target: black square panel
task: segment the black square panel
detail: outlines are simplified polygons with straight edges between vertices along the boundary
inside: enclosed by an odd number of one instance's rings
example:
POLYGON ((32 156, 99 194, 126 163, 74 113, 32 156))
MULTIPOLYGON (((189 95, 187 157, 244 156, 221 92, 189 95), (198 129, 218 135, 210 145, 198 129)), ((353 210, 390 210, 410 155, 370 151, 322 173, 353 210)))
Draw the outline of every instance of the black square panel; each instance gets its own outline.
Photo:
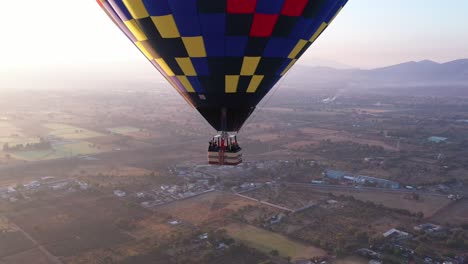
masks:
POLYGON ((240 76, 237 88, 237 92, 240 93, 245 93, 247 90, 252 78, 252 76, 240 76))
POLYGON ((163 57, 164 60, 169 67, 173 72, 176 75, 184 75, 184 73, 175 59, 176 58, 170 57, 163 57))
POLYGON ((226 11, 226 4, 227 0, 198 0, 198 12, 203 13, 225 13, 226 11))
POLYGON ((282 65, 284 61, 284 58, 274 58, 263 57, 260 61, 255 73, 257 75, 275 75, 282 65))
POLYGON ((141 45, 148 51, 153 58, 161 58, 160 54, 159 54, 155 48, 156 48, 152 42, 148 40, 144 40, 146 41, 140 41, 141 45))
POLYGON ((304 9, 302 16, 303 16, 306 18, 316 18, 322 10, 322 9, 325 5, 327 1, 328 0, 310 0, 304 9))
POLYGON ((246 56, 262 56, 262 55, 267 44, 269 39, 268 37, 249 37, 246 48, 245 53, 246 56))
POLYGON ((137 19, 136 22, 137 24, 143 32, 144 32, 148 39, 160 39, 162 38, 154 23, 150 17, 145 17, 147 18, 137 19))
POLYGON ((226 29, 226 34, 230 36, 249 36, 253 19, 253 14, 228 14, 226 20, 227 18, 226 29))
POLYGON ((296 17, 280 15, 273 31, 272 36, 279 37, 289 37, 294 29, 300 17, 296 17))
POLYGON ((181 38, 165 38, 161 39, 150 39, 148 40, 153 46, 157 48, 157 52, 164 58, 169 57, 188 57, 188 54, 184 44, 181 38))
POLYGON ((199 76, 198 79, 200 83, 206 94, 219 93, 225 93, 225 77, 220 75, 213 75, 211 76, 199 76))
POLYGON ((210 74, 213 76, 224 76, 225 74, 225 64, 224 57, 209 57, 207 58, 210 74))
POLYGON ((226 76, 227 75, 240 75, 241 70, 243 62, 243 57, 226 57, 223 59, 225 63, 224 68, 226 76))

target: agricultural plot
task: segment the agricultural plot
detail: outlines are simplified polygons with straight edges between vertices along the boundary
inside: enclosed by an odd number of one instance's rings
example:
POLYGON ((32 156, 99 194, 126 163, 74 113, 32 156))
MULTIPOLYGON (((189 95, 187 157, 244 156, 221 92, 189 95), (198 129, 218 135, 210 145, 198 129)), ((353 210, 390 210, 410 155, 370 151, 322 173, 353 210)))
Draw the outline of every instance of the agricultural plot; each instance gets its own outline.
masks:
POLYGON ((223 219, 229 216, 229 215, 242 208, 249 205, 256 205, 256 202, 245 199, 229 194, 217 192, 211 192, 206 194, 185 200, 175 202, 157 208, 157 211, 167 214, 187 222, 198 225, 211 221, 223 219))
POLYGON ((419 194, 419 200, 413 200, 406 198, 407 194, 386 192, 376 191, 359 191, 352 190, 348 191, 332 191, 333 194, 338 195, 352 196, 359 200, 366 201, 370 201, 377 204, 381 204, 387 207, 391 208, 400 209, 404 209, 414 213, 422 212, 425 217, 430 217, 439 210, 450 204, 451 201, 444 196, 437 196, 429 194, 419 194))
POLYGON ((146 216, 145 212, 136 207, 128 207, 119 200, 112 197, 103 197, 97 194, 88 194, 84 196, 80 193, 71 193, 64 197, 58 197, 48 196, 32 201, 26 206, 19 206, 9 214, 9 219, 21 228, 55 256, 62 257, 80 254, 95 249, 112 247, 133 240, 122 228, 121 223, 130 222, 146 216))
POLYGON ((59 144, 53 145, 52 149, 40 150, 36 150, 16 151, 11 154, 14 158, 22 160, 31 161, 50 160, 54 159, 67 158, 80 155, 87 155, 99 153, 106 150, 101 149, 94 145, 84 141, 71 143, 63 144, 59 144))
POLYGON ((267 254, 274 250, 277 250, 281 256, 290 257, 294 260, 301 259, 308 259, 328 255, 325 251, 315 247, 302 244, 289 239, 282 235, 258 228, 253 226, 241 224, 232 224, 226 227, 226 229, 229 235, 236 239, 241 241, 254 248, 267 254))
POLYGON ((44 125, 44 126, 52 131, 48 134, 55 136, 59 138, 68 139, 84 139, 104 136, 105 135, 91 130, 90 130, 74 126, 65 124, 50 123, 44 125))
POLYGON ((133 127, 129 126, 120 126, 122 127, 118 127, 108 128, 107 130, 115 134, 127 135, 135 132, 139 132, 140 130, 140 128, 133 127))
POLYGON ((20 151, 16 151, 10 154, 13 158, 21 160, 30 161, 50 160, 55 159, 64 158, 68 156, 62 156, 58 153, 57 153, 52 149, 48 149, 50 150, 34 150, 20 151))
POLYGON ((122 127, 118 127, 108 128, 107 130, 114 134, 122 135, 132 137, 136 139, 153 139, 161 137, 161 135, 153 133, 153 132, 139 128, 128 126, 120 126, 122 127))
POLYGON ((4 257, 0 262, 0 264, 9 264, 28 263, 32 263, 31 260, 34 260, 33 264, 50 264, 51 262, 49 258, 37 248, 34 248, 27 250, 20 253, 8 256, 9 257, 4 257))
POLYGON ((447 223, 452 224, 464 224, 468 223, 468 199, 464 199, 459 201, 455 202, 435 213, 432 219, 437 222, 443 224, 447 223))
POLYGON ((8 144, 10 146, 15 146, 21 144, 36 143, 40 142, 38 137, 30 137, 26 136, 23 134, 21 129, 8 122, 0 121, 0 147, 3 147, 4 144, 8 144))

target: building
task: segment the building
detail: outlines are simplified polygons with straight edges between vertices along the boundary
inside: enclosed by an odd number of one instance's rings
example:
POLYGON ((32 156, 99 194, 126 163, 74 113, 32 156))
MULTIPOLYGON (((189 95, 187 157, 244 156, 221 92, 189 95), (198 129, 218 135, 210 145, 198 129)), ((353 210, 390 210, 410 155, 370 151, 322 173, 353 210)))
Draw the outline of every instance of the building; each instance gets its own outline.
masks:
POLYGON ((126 194, 124 191, 118 190, 114 190, 113 194, 114 192, 114 196, 115 195, 119 197, 123 197, 127 195, 126 194))
POLYGON ((442 228, 441 226, 430 223, 426 223, 414 227, 414 228, 416 231, 433 232, 437 232, 442 230, 442 228))
POLYGON ((359 184, 371 184, 377 186, 375 187, 384 188, 398 189, 400 188, 400 184, 397 182, 392 181, 384 179, 367 176, 360 175, 355 177, 355 182, 359 184))
POLYGON ((401 239, 410 237, 410 234, 406 232, 401 231, 397 229, 391 228, 393 229, 388 230, 387 232, 383 233, 383 236, 386 238, 394 238, 401 239))
POLYGON ((448 138, 444 137, 434 136, 432 136, 428 138, 428 141, 434 143, 440 143, 444 142, 448 140, 448 138))
POLYGON ((324 173, 325 177, 329 178, 330 179, 336 180, 340 180, 344 178, 344 176, 349 175, 345 172, 333 170, 326 170, 324 173))

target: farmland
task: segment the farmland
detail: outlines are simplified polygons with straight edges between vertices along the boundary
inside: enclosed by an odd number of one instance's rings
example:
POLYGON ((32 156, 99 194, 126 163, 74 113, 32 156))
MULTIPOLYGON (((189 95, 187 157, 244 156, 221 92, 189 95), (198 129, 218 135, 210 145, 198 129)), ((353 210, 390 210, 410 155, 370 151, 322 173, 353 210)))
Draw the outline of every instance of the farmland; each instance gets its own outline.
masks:
POLYGON ((453 203, 450 205, 442 209, 435 214, 433 215, 432 219, 440 223, 446 223, 456 225, 464 224, 468 223, 468 199, 464 199, 453 203))
POLYGON ((55 136, 59 138, 66 139, 84 139, 98 137, 103 136, 105 135, 91 130, 90 130, 74 126, 65 124, 54 123, 44 124, 44 126, 52 131, 48 134, 54 136, 55 136))
POLYGON ((417 200, 408 198, 408 194, 376 191, 368 191, 350 190, 348 191, 332 191, 333 194, 338 195, 352 196, 357 199, 364 201, 368 201, 391 208, 408 210, 413 213, 422 212, 426 217, 430 217, 439 210, 450 204, 452 202, 445 196, 441 195, 423 194, 419 194, 419 199, 417 200))
POLYGON ((225 218, 230 214, 248 205, 255 205, 255 202, 238 197, 231 194, 227 194, 218 192, 212 192, 190 199, 171 203, 157 208, 157 212, 162 212, 187 222, 197 225, 205 224, 215 220, 221 220, 225 218))
POLYGON ((18 159, 30 161, 49 160, 54 159, 67 158, 79 155, 86 155, 99 153, 105 150, 101 149, 94 145, 84 141, 77 141, 79 142, 74 142, 62 144, 56 144, 52 146, 52 149, 40 150, 36 150, 16 151, 12 153, 14 157, 18 159))
POLYGON ((277 250, 281 256, 290 257, 294 260, 301 259, 308 259, 328 255, 325 251, 314 247, 305 245, 291 240, 281 235, 249 225, 239 224, 231 224, 225 228, 229 235, 244 242, 248 245, 253 247, 267 254, 274 250, 277 250))

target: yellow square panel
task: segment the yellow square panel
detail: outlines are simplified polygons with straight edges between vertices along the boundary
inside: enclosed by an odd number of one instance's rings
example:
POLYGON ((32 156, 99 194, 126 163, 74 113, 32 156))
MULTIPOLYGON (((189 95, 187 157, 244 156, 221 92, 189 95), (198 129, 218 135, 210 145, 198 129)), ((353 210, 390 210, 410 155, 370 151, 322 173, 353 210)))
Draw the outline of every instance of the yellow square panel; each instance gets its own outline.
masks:
POLYGON ((197 74, 195 69, 190 58, 175 58, 175 59, 186 76, 196 76, 197 74))
POLYGON ((225 92, 228 93, 235 93, 237 92, 237 88, 240 76, 238 75, 226 75, 225 78, 225 92))
POLYGON ((297 59, 293 59, 289 64, 284 70, 281 74, 282 77, 295 63, 296 63, 297 59))
POLYGON ((179 34, 178 28, 173 17, 173 15, 167 15, 163 16, 153 16, 151 17, 153 22, 157 28, 159 32, 163 38, 176 38, 180 37, 180 32, 179 34))
POLYGON ((135 37, 138 41, 140 41, 147 40, 147 36, 141 30, 136 21, 132 19, 133 20, 124 21, 125 24, 130 31, 135 37))
POLYGON ((306 45, 308 42, 308 41, 301 39, 297 44, 293 50, 291 52, 288 57, 288 58, 293 59, 297 58, 296 57, 306 45))
POLYGON ((254 75, 258 65, 261 58, 262 57, 244 57, 241 71, 241 75, 244 76, 249 76, 254 75))
POLYGON ((154 58, 151 54, 142 43, 137 41, 136 43, 135 41, 135 44, 146 57, 150 60, 154 59, 154 58))
POLYGON ((313 43, 320 35, 325 29, 328 25, 327 23, 323 22, 320 26, 319 28, 310 39, 309 41, 313 43))
POLYGON ((175 76, 175 74, 173 72, 164 60, 165 59, 159 58, 154 60, 156 61, 156 62, 168 76, 175 76))
POLYGON ((197 58, 202 57, 206 57, 206 52, 203 37, 199 36, 197 37, 182 37, 182 39, 188 53, 189 57, 197 58))
POLYGON ((187 91, 188 92, 192 93, 196 91, 194 89, 190 82, 186 76, 177 76, 177 79, 180 81, 187 91))
POLYGON ((247 90, 246 92, 249 93, 255 93, 257 89, 262 81, 264 77, 263 75, 253 75, 247 90))
POLYGON ((124 5, 125 5, 130 13, 134 19, 139 19, 144 18, 149 16, 144 4, 143 4, 142 0, 123 0, 124 5))

